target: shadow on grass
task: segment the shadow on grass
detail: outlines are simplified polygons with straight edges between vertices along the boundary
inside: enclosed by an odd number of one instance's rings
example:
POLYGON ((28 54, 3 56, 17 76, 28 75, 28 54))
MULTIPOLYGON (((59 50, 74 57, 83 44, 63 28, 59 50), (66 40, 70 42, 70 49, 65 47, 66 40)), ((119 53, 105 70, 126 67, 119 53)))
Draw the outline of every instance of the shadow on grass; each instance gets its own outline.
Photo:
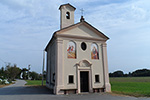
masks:
POLYGON ((48 94, 53 95, 52 90, 49 89, 44 86, 22 86, 20 87, 8 87, 0 88, 0 95, 34 95, 32 94, 36 95, 43 94, 48 94))

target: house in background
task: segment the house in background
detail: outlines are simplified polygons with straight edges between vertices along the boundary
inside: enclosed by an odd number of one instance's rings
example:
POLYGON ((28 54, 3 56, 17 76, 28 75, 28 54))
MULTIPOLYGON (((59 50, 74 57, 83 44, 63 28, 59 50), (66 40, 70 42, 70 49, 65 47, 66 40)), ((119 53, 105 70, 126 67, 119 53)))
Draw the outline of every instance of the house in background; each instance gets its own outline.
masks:
POLYGON ((111 87, 109 81, 108 71, 107 54, 107 47, 106 42, 109 38, 101 32, 84 20, 83 16, 81 17, 80 22, 74 24, 74 12, 76 8, 69 4, 64 4, 59 7, 60 13, 60 30, 56 31, 53 35, 52 38, 46 47, 45 50, 47 53, 47 69, 46 67, 47 72, 46 85, 49 88, 53 90, 54 94, 78 93, 87 92, 111 92, 111 87))

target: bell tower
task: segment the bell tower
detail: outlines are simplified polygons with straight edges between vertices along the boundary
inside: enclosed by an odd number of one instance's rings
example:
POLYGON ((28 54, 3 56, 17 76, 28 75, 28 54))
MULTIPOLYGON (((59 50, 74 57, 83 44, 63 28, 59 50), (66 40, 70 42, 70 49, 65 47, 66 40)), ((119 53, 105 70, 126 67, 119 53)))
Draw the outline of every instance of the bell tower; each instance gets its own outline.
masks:
POLYGON ((69 4, 64 4, 59 7, 60 13, 60 29, 67 27, 74 24, 74 11, 77 9, 71 5, 68 3, 69 4))

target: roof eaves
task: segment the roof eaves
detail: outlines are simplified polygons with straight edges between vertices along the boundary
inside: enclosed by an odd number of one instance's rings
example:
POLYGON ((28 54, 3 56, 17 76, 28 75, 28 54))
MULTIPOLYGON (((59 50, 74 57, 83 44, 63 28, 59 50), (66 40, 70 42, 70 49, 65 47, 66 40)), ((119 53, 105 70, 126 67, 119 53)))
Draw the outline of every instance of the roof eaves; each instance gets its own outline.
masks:
POLYGON ((52 37, 46 46, 44 50, 47 51, 47 49, 49 45, 53 40, 55 37, 56 32, 54 32, 52 37))
POLYGON ((64 4, 59 7, 59 9, 63 6, 68 5, 72 7, 72 9, 73 7, 75 11, 77 9, 69 3, 66 4, 64 4))
POLYGON ((95 30, 103 35, 108 39, 110 38, 108 37, 103 33, 94 27, 90 24, 88 22, 84 21, 84 23, 85 23, 91 27, 95 30))
POLYGON ((83 22, 78 22, 78 23, 71 25, 67 27, 65 27, 61 29, 56 31, 55 33, 57 33, 70 28, 77 25, 81 24, 83 22))

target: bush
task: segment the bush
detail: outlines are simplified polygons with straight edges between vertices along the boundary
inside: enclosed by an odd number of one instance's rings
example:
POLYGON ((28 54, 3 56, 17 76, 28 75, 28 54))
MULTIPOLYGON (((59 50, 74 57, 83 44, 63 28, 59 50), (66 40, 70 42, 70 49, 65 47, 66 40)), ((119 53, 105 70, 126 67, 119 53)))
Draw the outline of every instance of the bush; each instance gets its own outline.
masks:
POLYGON ((5 81, 0 81, 0 85, 1 85, 5 84, 5 81))

